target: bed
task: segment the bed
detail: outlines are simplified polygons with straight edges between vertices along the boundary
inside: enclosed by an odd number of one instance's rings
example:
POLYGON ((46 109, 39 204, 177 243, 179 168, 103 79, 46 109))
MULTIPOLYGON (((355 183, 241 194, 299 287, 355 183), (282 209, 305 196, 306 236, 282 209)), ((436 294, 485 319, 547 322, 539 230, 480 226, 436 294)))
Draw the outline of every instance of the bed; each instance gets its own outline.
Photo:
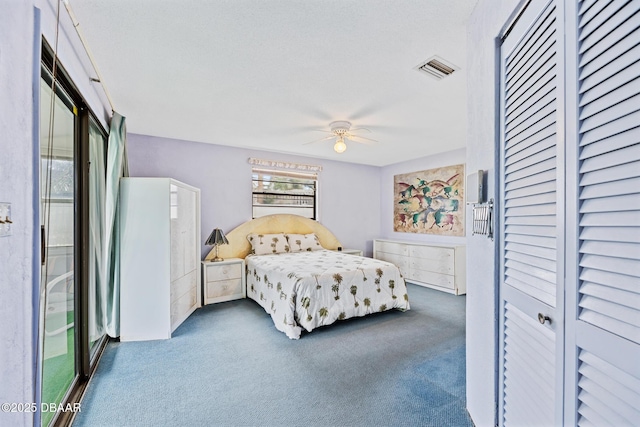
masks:
MULTIPOLYGON (((247 222, 228 234, 229 245, 219 247, 220 256, 245 258, 247 296, 257 302, 272 317, 275 327, 292 339, 299 339, 303 330, 309 332, 318 327, 332 324, 336 321, 394 309, 409 310, 410 306, 405 282, 396 266, 384 261, 343 253, 337 250, 341 245, 332 233, 316 221, 293 215, 272 215, 247 222)), ((213 250, 205 259, 211 259, 214 255, 213 250)))

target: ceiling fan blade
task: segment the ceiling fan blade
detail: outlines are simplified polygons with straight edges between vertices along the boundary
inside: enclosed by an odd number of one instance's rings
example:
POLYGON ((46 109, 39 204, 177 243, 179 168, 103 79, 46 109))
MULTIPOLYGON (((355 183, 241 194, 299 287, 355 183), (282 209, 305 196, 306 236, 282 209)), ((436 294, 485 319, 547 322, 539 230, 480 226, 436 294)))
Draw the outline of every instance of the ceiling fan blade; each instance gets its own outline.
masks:
POLYGON ((349 134, 345 135, 348 139, 352 140, 355 142, 365 143, 365 144, 373 142, 379 142, 379 141, 369 138, 357 135, 349 134))
POLYGON ((333 135, 319 139, 304 143, 303 145, 311 144, 314 143, 323 141, 335 138, 335 135, 333 135))
POLYGON ((320 121, 328 121, 332 119, 332 115, 328 112, 319 108, 312 106, 296 106, 296 111, 300 112, 306 116, 314 119, 320 121))
POLYGON ((386 102, 384 103, 380 101, 369 103, 369 104, 363 107, 359 110, 348 116, 348 120, 353 121, 358 121, 369 117, 375 115, 380 112, 388 108, 389 104, 386 102))
POLYGON ((319 131, 323 130, 321 126, 313 125, 309 125, 307 126, 300 126, 292 129, 298 130, 300 132, 319 131))
POLYGON ((351 128, 350 131, 363 131, 371 133, 371 130, 367 128, 361 127, 357 128, 351 128))

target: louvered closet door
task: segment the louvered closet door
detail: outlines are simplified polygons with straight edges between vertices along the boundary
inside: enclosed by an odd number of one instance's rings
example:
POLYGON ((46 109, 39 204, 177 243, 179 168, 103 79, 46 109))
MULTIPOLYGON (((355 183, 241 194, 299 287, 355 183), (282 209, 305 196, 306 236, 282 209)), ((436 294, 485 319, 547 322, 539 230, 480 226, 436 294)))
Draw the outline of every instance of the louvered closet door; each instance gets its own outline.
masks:
POLYGON ((560 105, 562 93, 562 12, 555 1, 532 1, 503 41, 501 48, 501 224, 501 317, 500 321, 501 347, 501 367, 499 423, 505 426, 558 426, 562 419, 561 363, 556 360, 562 357, 563 342, 558 341, 558 331, 562 331, 562 322, 556 307, 562 308, 562 251, 563 240, 558 234, 558 225, 562 214, 563 182, 558 172, 558 163, 562 158, 562 137, 558 134, 563 115, 560 105), (545 322, 540 324, 539 313, 545 322))
POLYGON ((577 384, 576 406, 566 421, 580 426, 597 425, 640 426, 640 11, 640 1, 590 1, 578 2, 577 18, 578 74, 578 195, 578 277, 574 303, 575 311, 567 323, 568 330, 575 330, 575 347, 566 351, 576 359, 573 375, 577 384))

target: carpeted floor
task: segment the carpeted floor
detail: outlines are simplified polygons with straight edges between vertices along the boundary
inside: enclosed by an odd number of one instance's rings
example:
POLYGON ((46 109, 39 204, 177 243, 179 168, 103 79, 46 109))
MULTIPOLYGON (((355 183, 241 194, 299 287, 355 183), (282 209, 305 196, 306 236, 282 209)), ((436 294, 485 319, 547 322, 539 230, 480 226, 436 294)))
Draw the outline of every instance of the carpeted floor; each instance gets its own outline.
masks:
POLYGON ((465 297, 451 295, 409 284, 411 310, 406 312, 392 311, 340 322, 302 335, 301 340, 291 340, 275 329, 270 317, 252 300, 242 300, 206 306, 198 310, 176 330, 171 340, 121 343, 110 342, 88 389, 73 426, 414 426, 473 426, 465 408, 465 297))

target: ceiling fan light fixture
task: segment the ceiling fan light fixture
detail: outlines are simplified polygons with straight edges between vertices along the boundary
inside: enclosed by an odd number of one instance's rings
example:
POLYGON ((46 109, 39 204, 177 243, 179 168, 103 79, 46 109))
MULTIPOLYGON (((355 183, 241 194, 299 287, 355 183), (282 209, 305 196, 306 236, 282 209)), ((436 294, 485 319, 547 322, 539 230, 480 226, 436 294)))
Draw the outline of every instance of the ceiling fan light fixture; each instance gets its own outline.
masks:
POLYGON ((349 132, 349 131, 351 127, 351 123, 348 121, 335 121, 329 124, 332 133, 336 135, 343 135, 349 132))
MULTIPOLYGON (((340 154, 346 151, 347 147, 345 140, 347 140, 359 143, 368 144, 372 142, 377 142, 376 140, 362 136, 357 134, 351 133, 351 123, 348 121, 335 121, 330 123, 330 131, 322 131, 332 135, 313 141, 307 142, 306 144, 335 139, 334 150, 336 153, 340 154)), ((353 129, 355 131, 362 131, 371 132, 366 128, 362 127, 353 129)))

